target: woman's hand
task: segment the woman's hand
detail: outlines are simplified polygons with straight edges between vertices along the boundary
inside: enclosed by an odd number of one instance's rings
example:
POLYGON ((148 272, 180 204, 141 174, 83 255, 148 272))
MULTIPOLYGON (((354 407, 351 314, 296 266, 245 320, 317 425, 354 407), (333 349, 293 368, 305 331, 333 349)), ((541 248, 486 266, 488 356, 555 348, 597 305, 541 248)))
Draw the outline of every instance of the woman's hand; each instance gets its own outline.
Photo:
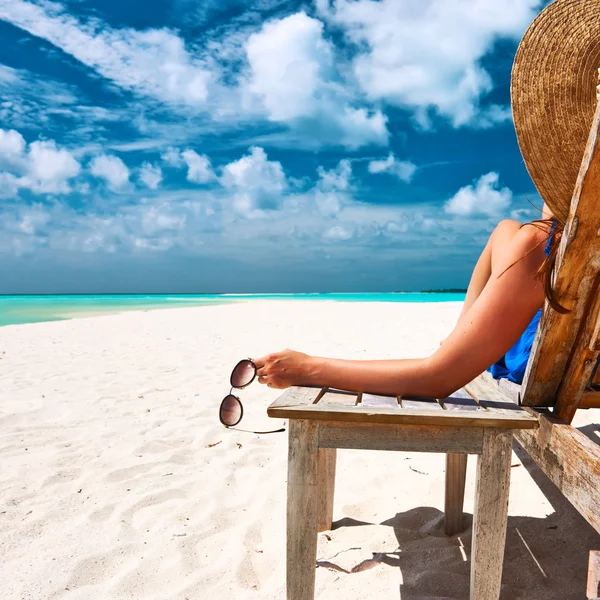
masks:
POLYGON ((264 384, 271 388, 278 389, 284 389, 294 385, 308 385, 311 372, 311 361, 314 358, 306 354, 287 349, 282 351, 270 354, 258 359, 254 360, 257 368, 258 382, 264 384))

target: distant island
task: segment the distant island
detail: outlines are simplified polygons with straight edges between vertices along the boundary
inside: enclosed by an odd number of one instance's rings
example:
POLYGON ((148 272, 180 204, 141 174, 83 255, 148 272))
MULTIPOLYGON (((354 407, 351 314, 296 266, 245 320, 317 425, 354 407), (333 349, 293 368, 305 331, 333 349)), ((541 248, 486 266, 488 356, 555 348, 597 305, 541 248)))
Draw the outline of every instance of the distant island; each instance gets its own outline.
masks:
POLYGON ((456 289, 450 288, 452 289, 440 289, 426 290, 422 290, 421 293, 466 293, 468 289, 456 289))

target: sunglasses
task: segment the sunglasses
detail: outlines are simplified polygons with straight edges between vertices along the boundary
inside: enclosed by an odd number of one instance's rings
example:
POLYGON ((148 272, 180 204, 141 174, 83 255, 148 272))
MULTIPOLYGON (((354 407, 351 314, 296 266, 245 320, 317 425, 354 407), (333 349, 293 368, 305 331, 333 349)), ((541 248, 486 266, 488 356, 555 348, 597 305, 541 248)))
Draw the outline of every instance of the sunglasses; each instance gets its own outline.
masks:
MULTIPOLYGON (((222 400, 219 411, 219 418, 221 423, 227 428, 231 428, 237 426, 241 421, 244 413, 242 403, 239 397, 233 394, 233 389, 243 389, 250 385, 256 378, 257 374, 257 368, 254 362, 250 359, 245 359, 238 362, 231 373, 230 380, 231 389, 229 394, 222 400)), ((274 431, 256 431, 251 433, 262 434, 281 432, 285 431, 285 427, 274 431)))

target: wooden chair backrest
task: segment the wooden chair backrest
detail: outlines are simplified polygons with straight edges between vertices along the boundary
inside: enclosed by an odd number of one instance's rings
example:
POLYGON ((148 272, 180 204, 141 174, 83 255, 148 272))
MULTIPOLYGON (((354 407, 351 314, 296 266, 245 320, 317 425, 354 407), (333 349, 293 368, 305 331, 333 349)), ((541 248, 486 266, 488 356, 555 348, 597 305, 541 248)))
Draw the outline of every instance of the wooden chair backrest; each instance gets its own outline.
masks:
POLYGON ((556 414, 565 421, 570 422, 579 406, 600 406, 600 391, 593 390, 593 385, 600 387, 600 369, 595 371, 600 349, 600 146, 598 137, 600 132, 600 102, 595 113, 563 236, 560 243, 554 276, 554 284, 558 300, 572 312, 561 314, 545 306, 535 340, 522 388, 521 398, 523 406, 553 406, 556 414))

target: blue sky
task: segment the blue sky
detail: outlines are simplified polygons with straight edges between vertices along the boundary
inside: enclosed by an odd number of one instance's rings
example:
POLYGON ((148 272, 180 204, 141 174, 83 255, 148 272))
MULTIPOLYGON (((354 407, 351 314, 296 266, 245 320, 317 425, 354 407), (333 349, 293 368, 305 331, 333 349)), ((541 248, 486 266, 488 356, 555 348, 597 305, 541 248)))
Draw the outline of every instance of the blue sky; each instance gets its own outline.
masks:
POLYGON ((145 0, 70 0, 61 3, 0 0, 0 293, 395 291, 464 286, 492 227, 502 218, 536 219, 541 201, 522 163, 510 115, 510 70, 518 41, 542 4, 534 0, 315 0, 306 3, 289 0, 145 0))

